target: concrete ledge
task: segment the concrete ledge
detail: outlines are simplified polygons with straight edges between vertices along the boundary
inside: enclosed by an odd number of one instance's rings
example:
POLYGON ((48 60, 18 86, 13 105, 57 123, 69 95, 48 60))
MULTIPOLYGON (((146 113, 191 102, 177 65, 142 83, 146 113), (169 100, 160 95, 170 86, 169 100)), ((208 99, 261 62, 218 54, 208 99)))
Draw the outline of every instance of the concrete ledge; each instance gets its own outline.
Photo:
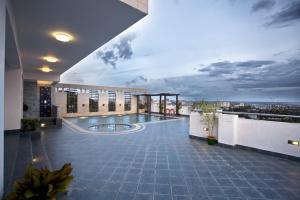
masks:
MULTIPOLYGON (((222 143, 219 143, 215 145, 217 145, 221 147, 232 149, 241 149, 243 150, 255 152, 280 158, 295 161, 300 162, 300 157, 292 156, 275 152, 273 152, 265 150, 255 148, 251 147, 249 147, 241 145, 230 145, 222 143)), ((194 136, 195 135, 189 135, 189 138, 203 141, 207 141, 207 138, 194 136)))
POLYGON ((4 134, 19 134, 21 132, 20 129, 16 129, 12 130, 4 130, 4 134))

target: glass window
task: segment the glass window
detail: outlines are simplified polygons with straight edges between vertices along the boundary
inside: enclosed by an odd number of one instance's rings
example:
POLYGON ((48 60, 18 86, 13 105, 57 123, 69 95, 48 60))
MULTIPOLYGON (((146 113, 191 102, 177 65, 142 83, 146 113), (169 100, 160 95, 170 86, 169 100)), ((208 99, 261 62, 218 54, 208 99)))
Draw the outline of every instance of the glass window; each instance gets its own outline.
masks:
POLYGON ((126 111, 130 111, 131 109, 131 93, 125 92, 124 97, 125 95, 125 99, 124 110, 126 111))
POLYGON ((89 93, 89 112, 98 112, 98 106, 99 98, 99 94, 97 90, 90 90, 89 93))
POLYGON ((109 105, 108 106, 108 111, 116 111, 116 93, 113 91, 109 91, 108 94, 109 105))
POLYGON ((78 94, 76 90, 72 90, 72 88, 70 91, 66 91, 67 95, 67 113, 77 113, 78 96, 78 94))
POLYGON ((51 106, 52 108, 51 99, 51 87, 41 86, 40 89, 40 117, 51 117, 51 106))

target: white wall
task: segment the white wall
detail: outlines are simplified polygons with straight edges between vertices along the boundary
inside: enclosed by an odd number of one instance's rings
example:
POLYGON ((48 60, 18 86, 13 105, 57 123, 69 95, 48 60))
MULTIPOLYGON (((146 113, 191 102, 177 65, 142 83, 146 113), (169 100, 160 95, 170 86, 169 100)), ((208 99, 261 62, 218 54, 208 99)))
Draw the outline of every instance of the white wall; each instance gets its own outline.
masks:
POLYGON ((124 92, 120 91, 116 92, 116 112, 119 113, 123 113, 124 111, 124 109, 125 105, 124 107, 125 101, 124 92))
MULTIPOLYGON (((201 115, 197 112, 191 112, 190 116, 190 120, 189 133, 190 135, 203 138, 207 138, 208 134, 208 132, 204 129, 208 127, 207 126, 204 120, 202 115, 201 115)), ((216 137, 218 134, 218 125, 216 121, 216 124, 215 124, 213 133, 216 137)))
POLYGON ((52 104, 57 106, 57 115, 60 117, 62 117, 67 111, 66 107, 67 103, 67 93, 63 92, 56 92, 53 94, 54 96, 52 104))
POLYGON ((5 124, 4 129, 7 130, 13 130, 20 129, 21 127, 21 119, 23 115, 23 89, 22 70, 20 69, 9 69, 7 68, 5 72, 5 124))
POLYGON ((182 109, 179 109, 179 114, 184 115, 189 115, 191 112, 191 106, 188 106, 184 105, 180 108, 182 109))
POLYGON ((6 0, 0 0, 0 198, 2 197, 3 191, 3 185, 4 181, 3 177, 4 173, 4 83, 5 63, 5 28, 6 4, 6 0))
POLYGON ((272 121, 256 120, 245 119, 239 118, 237 125, 238 130, 237 131, 237 144, 250 147, 285 154, 300 157, 300 147, 291 145, 288 144, 288 140, 296 140, 300 141, 300 124, 294 123, 276 122, 272 121))
MULTIPOLYGON (((67 117, 86 116, 107 115, 131 114, 138 112, 137 111, 137 100, 136 96, 132 96, 131 101, 131 110, 129 111, 124 111, 124 105, 125 101, 124 97, 124 93, 123 91, 119 91, 117 92, 116 93, 116 111, 112 112, 108 112, 108 94, 106 93, 100 93, 99 96, 99 102, 98 104, 99 112, 89 112, 89 94, 87 93, 79 93, 78 96, 78 112, 76 113, 67 113, 67 93, 65 92, 55 92, 54 94, 53 105, 59 106, 58 107, 58 116, 61 117, 67 117), (84 107, 82 106, 84 103, 84 107)), ((144 112, 141 108, 139 112, 143 113, 144 112)))
POLYGON ((288 140, 296 140, 300 141, 300 124, 296 123, 291 123, 271 121, 257 120, 248 119, 240 118, 236 115, 223 114, 219 114, 219 124, 218 141, 225 144, 232 145, 240 145, 259 149, 274 152, 293 156, 300 157, 300 147, 288 144, 288 140))
POLYGON ((238 115, 229 115, 219 114, 219 118, 218 133, 218 141, 221 143, 229 145, 233 145, 237 144, 237 137, 236 139, 237 133, 237 125, 238 115))

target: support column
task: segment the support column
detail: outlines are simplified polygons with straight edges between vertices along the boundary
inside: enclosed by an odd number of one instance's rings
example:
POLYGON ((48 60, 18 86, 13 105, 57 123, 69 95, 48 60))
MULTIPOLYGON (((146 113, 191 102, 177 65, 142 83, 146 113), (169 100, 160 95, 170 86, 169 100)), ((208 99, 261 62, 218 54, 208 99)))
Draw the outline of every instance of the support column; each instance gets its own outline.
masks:
POLYGON ((149 114, 151 114, 151 96, 149 96, 149 114))
POLYGON ((166 104, 167 106, 166 102, 167 98, 166 100, 166 94, 164 97, 164 116, 166 116, 166 104))
POLYGON ((162 114, 162 109, 161 104, 162 106, 162 99, 160 94, 159 99, 159 114, 162 114))
POLYGON ((6 18, 6 0, 1 0, 0 3, 0 198, 1 198, 3 194, 4 174, 4 85, 5 77, 4 79, 5 69, 5 36, 6 24, 5 26, 6 18))
POLYGON ((149 96, 146 96, 146 102, 147 112, 149 115, 149 96))
POLYGON ((139 96, 137 94, 137 115, 139 112, 139 96))
POLYGON ((179 111, 178 102, 179 104, 178 99, 178 95, 176 95, 176 115, 179 115, 179 111))
POLYGON ((4 106, 5 118, 4 129, 7 130, 19 130, 21 127, 21 120, 23 116, 23 86, 22 73, 22 69, 11 69, 7 68, 5 71, 5 102, 4 106))

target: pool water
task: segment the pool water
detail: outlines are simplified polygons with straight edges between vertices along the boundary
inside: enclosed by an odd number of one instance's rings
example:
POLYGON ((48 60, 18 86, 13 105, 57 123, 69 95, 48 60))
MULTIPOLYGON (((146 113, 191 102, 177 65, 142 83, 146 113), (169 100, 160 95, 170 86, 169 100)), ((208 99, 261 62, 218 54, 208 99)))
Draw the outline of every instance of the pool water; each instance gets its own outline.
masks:
POLYGON ((134 126, 133 124, 149 122, 161 121, 162 120, 173 119, 169 117, 160 116, 145 114, 128 114, 126 115, 122 115, 100 116, 80 117, 76 117, 66 118, 68 121, 86 130, 98 132, 111 132, 124 131, 132 129, 134 126))
POLYGON ((95 125, 88 127, 89 130, 94 131, 113 132, 117 132, 127 130, 129 130, 133 128, 133 126, 129 124, 98 124, 100 125, 95 125))

